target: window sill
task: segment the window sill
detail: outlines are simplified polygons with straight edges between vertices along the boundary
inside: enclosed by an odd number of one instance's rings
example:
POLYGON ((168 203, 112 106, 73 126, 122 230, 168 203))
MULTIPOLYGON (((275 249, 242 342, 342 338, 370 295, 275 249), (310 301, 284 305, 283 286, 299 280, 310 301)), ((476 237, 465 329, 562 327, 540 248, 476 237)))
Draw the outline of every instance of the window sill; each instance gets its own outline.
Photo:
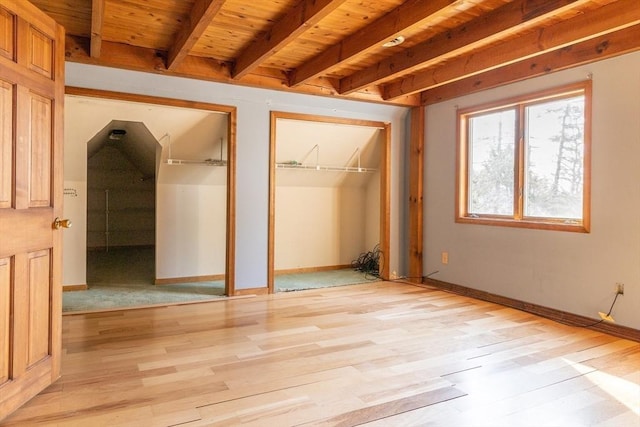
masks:
POLYGON ((590 233, 590 228, 583 223, 567 223, 559 221, 550 221, 525 219, 521 220, 515 220, 511 218, 481 217, 457 217, 455 222, 458 223, 483 225, 509 227, 516 228, 535 229, 584 233, 590 233))

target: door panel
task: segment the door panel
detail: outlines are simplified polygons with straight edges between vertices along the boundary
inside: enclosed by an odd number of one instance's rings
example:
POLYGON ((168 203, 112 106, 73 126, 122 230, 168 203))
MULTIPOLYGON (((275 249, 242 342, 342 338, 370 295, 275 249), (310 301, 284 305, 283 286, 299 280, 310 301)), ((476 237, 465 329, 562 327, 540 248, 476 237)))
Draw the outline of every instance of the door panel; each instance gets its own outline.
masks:
POLYGON ((51 78, 53 77, 53 49, 54 43, 52 39, 30 25, 29 28, 29 40, 31 45, 30 54, 29 68, 34 71, 41 74, 46 77, 51 78))
POLYGON ((10 312, 11 284, 10 280, 11 276, 11 258, 4 258, 0 260, 0 385, 4 384, 9 379, 10 341, 9 331, 10 319, 10 312))
POLYGON ((48 250, 33 252, 28 255, 28 265, 29 311, 28 346, 27 368, 42 360, 50 354, 50 338, 49 320, 51 308, 49 302, 50 298, 50 258, 48 250))
POLYGON ((64 29, 26 0, 0 0, 0 155, 0 268, 0 420, 55 381, 60 375, 61 329, 61 231, 53 228, 54 219, 62 215, 62 114, 64 91, 64 29))
POLYGON ((0 208, 9 208, 12 204, 12 187, 13 165, 13 87, 9 82, 0 81, 0 208))
POLYGON ((29 207, 45 207, 50 205, 51 195, 51 168, 52 130, 50 125, 52 117, 52 103, 50 99, 29 92, 30 104, 29 129, 31 145, 30 149, 29 170, 30 174, 29 181, 30 185, 29 194, 29 207))
POLYGON ((4 8, 0 8, 0 55, 10 59, 14 59, 14 27, 15 23, 14 19, 14 15, 4 8))

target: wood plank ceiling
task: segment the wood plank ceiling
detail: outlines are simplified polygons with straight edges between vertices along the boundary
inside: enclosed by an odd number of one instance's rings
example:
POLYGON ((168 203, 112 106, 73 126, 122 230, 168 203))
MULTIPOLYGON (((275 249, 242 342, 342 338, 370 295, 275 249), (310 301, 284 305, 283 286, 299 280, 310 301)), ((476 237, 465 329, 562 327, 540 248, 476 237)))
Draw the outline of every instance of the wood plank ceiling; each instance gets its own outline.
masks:
POLYGON ((587 63, 640 49, 640 0, 251 0, 30 0, 67 28, 67 60, 221 82, 314 94, 414 106, 425 105, 472 92, 587 63), (385 48, 382 44, 401 37, 406 40, 401 44, 385 48))

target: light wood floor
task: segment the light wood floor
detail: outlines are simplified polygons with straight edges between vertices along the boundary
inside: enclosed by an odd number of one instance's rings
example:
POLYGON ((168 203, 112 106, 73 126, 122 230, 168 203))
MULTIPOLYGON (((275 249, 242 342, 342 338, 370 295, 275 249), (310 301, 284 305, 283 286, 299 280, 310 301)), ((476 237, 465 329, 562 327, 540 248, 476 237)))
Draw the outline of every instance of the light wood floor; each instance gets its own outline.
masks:
POLYGON ((7 419, 3 426, 30 425, 81 426, 218 426, 239 425, 270 426, 515 426, 640 426, 640 343, 560 324, 508 308, 439 291, 407 285, 378 283, 190 305, 63 317, 63 378, 7 419))

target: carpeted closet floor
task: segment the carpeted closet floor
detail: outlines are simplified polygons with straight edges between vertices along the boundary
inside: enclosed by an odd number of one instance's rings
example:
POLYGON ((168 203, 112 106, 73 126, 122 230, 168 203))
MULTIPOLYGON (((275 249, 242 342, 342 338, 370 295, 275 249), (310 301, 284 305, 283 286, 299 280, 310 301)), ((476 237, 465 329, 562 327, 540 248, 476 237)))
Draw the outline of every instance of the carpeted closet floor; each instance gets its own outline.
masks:
MULTIPOLYGON (((155 248, 150 247, 140 248, 113 248, 108 251, 87 251, 87 279, 88 289, 83 291, 65 292, 63 296, 63 313, 83 312, 179 303, 205 301, 224 297, 224 280, 163 285, 154 285, 155 248)), ((379 279, 352 269, 343 269, 317 272, 275 275, 276 292, 286 292, 363 283, 379 279)))

